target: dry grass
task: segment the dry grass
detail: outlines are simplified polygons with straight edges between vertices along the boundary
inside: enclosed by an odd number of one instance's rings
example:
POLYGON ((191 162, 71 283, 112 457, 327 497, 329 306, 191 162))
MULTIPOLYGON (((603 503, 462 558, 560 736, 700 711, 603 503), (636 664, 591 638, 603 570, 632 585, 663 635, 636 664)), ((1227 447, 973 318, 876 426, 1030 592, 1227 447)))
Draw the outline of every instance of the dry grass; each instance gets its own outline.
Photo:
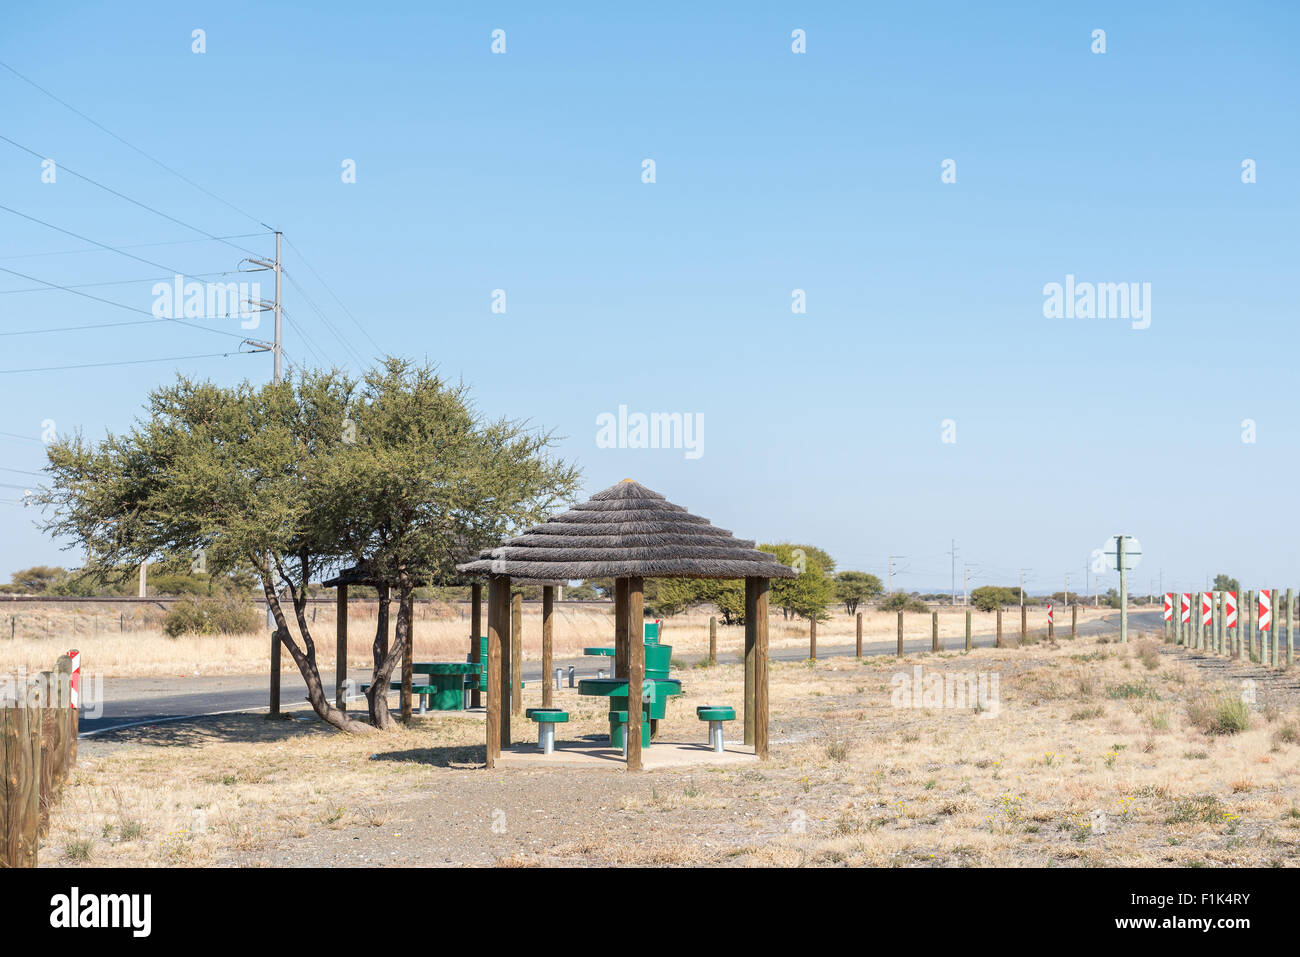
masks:
MULTIPOLYGON (((54 658, 70 647, 81 649, 84 668, 110 677, 262 674, 268 658, 266 634, 170 638, 161 632, 161 611, 155 607, 122 611, 120 606, 90 604, 26 604, 9 609, 19 622, 13 641, 0 623, 0 673, 11 673, 20 667, 31 671, 49 668, 54 658)), ((415 660, 462 660, 469 650, 469 606, 434 603, 417 605, 415 628, 415 660)), ((554 632, 555 654, 559 657, 578 657, 585 646, 613 644, 612 605, 558 605, 554 632)), ((666 620, 663 639, 679 655, 702 655, 708 652, 708 614, 693 611, 666 620)), ((374 603, 354 604, 349 613, 349 668, 368 669, 376 622, 374 603)), ((334 671, 335 606, 317 604, 307 610, 321 671, 334 671)), ((770 622, 769 641, 773 649, 807 648, 809 627, 807 620, 784 619, 777 612, 770 622)), ((851 644, 855 639, 855 620, 840 609, 829 621, 818 623, 818 645, 851 644)), ((540 660, 541 605, 525 604, 523 617, 524 659, 540 660)), ((896 613, 864 612, 864 641, 893 641, 896 634, 896 613)), ((959 647, 964 639, 965 611, 959 608, 940 611, 940 638, 948 647, 959 647)), ((743 626, 718 626, 719 653, 737 653, 743 646, 743 626)), ((905 620, 906 637, 912 639, 930 636, 930 616, 910 613, 905 620)), ((990 635, 996 627, 994 614, 973 611, 973 633, 990 635)), ((1081 609, 1081 623, 1108 614, 1109 610, 1081 609)), ((1008 643, 1019 625, 1008 618, 1004 623, 1008 643)), ((293 673, 294 663, 285 655, 282 670, 293 673)))
MULTIPOLYGON (((772 663, 773 759, 762 766, 686 768, 636 775, 611 770, 481 770, 483 724, 467 718, 427 718, 387 736, 345 737, 305 720, 270 722, 250 715, 127 733, 87 749, 42 851, 45 864, 333 864, 359 861, 357 848, 395 863, 700 865, 1268 865, 1300 862, 1300 817, 1293 784, 1300 767, 1300 718, 1291 699, 1270 702, 1278 717, 1225 737, 1194 719, 1198 702, 1229 699, 1229 688, 1210 685, 1192 662, 1172 653, 1153 672, 1127 647, 1081 639, 1077 643, 894 658, 829 659, 813 664, 772 663), (985 673, 999 678, 997 709, 893 707, 896 674, 909 679, 916 663, 928 674, 985 673), (510 823, 499 835, 492 827, 497 814, 510 823)), ((736 664, 683 672, 687 697, 672 704, 662 732, 670 740, 702 740, 693 706, 706 701, 740 704, 743 675, 736 664)), ((561 696, 573 717, 560 736, 569 741, 604 731, 604 701, 561 696)), ((531 738, 532 724, 515 720, 515 741, 531 738)))

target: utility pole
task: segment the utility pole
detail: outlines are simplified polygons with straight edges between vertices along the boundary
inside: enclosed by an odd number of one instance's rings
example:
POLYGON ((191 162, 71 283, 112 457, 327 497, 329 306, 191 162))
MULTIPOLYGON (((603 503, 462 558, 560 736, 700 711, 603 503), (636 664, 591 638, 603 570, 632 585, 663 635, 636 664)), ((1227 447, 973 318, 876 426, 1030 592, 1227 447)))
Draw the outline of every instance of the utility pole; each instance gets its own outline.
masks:
POLYGON ((270 302, 263 300, 250 300, 249 304, 256 307, 260 311, 272 311, 274 318, 273 340, 269 342, 249 339, 244 342, 255 347, 255 351, 271 351, 273 356, 273 384, 279 384, 282 380, 282 319, 283 315, 282 300, 282 233, 276 230, 275 237, 276 250, 274 260, 251 258, 243 260, 258 268, 246 271, 263 271, 270 270, 274 272, 274 300, 270 302))
POLYGON ((1019 571, 1020 575, 1020 604, 1023 609, 1024 606, 1024 572, 1032 569, 1021 568, 1019 571))
MULTIPOLYGON (((243 260, 257 268, 247 271, 261 271, 272 270, 274 274, 274 300, 269 303, 264 300, 253 300, 248 303, 261 311, 272 311, 274 318, 273 340, 269 343, 261 340, 245 340, 245 344, 255 346, 254 351, 271 351, 273 358, 273 384, 279 385, 282 380, 282 315, 282 232, 275 230, 275 257, 273 261, 257 258, 243 260)), ((271 636, 269 713, 277 716, 280 712, 280 686, 281 648, 277 631, 273 630, 271 636)), ((272 556, 267 555, 269 573, 274 577, 272 556)), ((341 662, 336 664, 336 670, 346 666, 341 662)), ((268 618, 270 615, 270 607, 268 603, 268 618)))
POLYGON ((951 592, 950 603, 955 606, 955 556, 956 552, 955 543, 955 538, 951 542, 950 554, 951 580, 951 592))
POLYGON ((906 558, 906 556, 895 556, 891 554, 889 557, 889 569, 888 576, 889 582, 888 587, 888 591, 891 595, 893 591, 892 583, 894 570, 894 563, 896 558, 906 558))
POLYGON ((1065 582, 1064 605, 1069 607, 1069 575, 1067 571, 1065 575, 1065 582))

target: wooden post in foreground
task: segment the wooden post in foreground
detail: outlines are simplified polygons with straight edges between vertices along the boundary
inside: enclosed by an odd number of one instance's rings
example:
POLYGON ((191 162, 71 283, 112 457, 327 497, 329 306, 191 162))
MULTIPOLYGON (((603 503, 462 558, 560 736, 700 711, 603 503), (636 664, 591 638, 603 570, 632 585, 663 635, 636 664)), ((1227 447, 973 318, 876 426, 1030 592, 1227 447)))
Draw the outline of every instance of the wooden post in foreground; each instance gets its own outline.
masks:
POLYGON ((643 684, 645 677, 645 647, 643 635, 643 579, 637 576, 627 579, 629 639, 627 723, 625 729, 625 739, 627 746, 627 771, 638 771, 642 769, 643 684))
POLYGON ((1273 613, 1272 617, 1270 666, 1277 670, 1280 666, 1280 635, 1281 627, 1278 614, 1279 599, 1282 593, 1275 587, 1272 594, 1273 613))
POLYGON ((1020 641, 1022 645, 1025 643, 1027 636, 1027 606, 1022 603, 1021 610, 1020 641))
POLYGON ((897 656, 902 657, 904 653, 904 613, 901 609, 897 614, 897 656))
POLYGON ((1078 632, 1077 626, 1078 624, 1078 604, 1077 602, 1071 605, 1071 631, 1070 635, 1071 639, 1077 638, 1078 632))
POLYGON ((815 611, 810 617, 810 649, 809 656, 811 660, 815 661, 817 657, 817 619, 815 611))
POLYGON ((510 671, 512 714, 521 714, 522 707, 522 593, 517 593, 512 596, 511 607, 511 627, 510 631, 511 665, 510 671))
POLYGON ((709 661, 710 665, 717 665, 717 621, 715 616, 710 616, 709 621, 709 661))
MULTIPOLYGON (((35 867, 40 813, 40 769, 41 765, 40 710, 18 706, 16 700, 0 700, 0 717, 0 758, 3 762, 4 778, 0 783, 0 867, 35 867)), ((26 694, 26 687, 17 687, 17 695, 26 694)))
POLYGON ((968 609, 965 614, 965 650, 969 652, 972 648, 972 612, 968 609))
POLYGON ((755 743, 754 734, 757 673, 757 632, 749 627, 750 616, 757 614, 753 599, 751 583, 752 579, 746 578, 744 607, 746 620, 742 653, 743 673, 743 743, 750 746, 755 743))
POLYGON ((996 639, 995 648, 1003 648, 1003 625, 1002 621, 1003 613, 1003 609, 999 606, 996 612, 996 639))
MULTIPOLYGON (((482 618, 481 614, 482 592, 482 583, 475 581, 471 586, 471 620, 470 661, 474 664, 482 664, 481 655, 482 618)), ((482 692, 480 688, 486 683, 476 680, 471 691, 471 708, 477 708, 482 706, 482 692)))
POLYGON ((336 707, 341 711, 347 711, 346 688, 348 652, 348 608, 347 601, 348 585, 340 583, 337 588, 336 604, 336 707))
POLYGON ((554 586, 547 585, 543 587, 542 630, 542 707, 548 708, 553 706, 554 681, 553 670, 553 620, 554 586))
POLYGON ((932 652, 936 652, 940 651, 939 631, 938 612, 932 610, 932 652))
POLYGON ((855 655, 858 659, 862 657, 863 627, 863 613, 859 611, 856 615, 856 638, 855 655))

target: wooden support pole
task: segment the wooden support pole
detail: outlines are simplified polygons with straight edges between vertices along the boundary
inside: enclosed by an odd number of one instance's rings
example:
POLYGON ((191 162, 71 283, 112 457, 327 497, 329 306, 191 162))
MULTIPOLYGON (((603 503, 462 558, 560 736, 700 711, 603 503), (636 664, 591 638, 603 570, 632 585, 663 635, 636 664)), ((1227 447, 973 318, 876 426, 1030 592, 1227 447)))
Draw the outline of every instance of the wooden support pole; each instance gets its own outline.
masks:
POLYGON ((547 585, 543 587, 542 628, 542 707, 548 708, 553 706, 554 685, 553 668, 553 620, 554 586, 547 585))
POLYGON ((522 593, 516 593, 512 596, 510 641, 511 653, 511 690, 512 714, 522 714, 522 644, 523 640, 522 621, 522 593))
POLYGON ((628 668, 629 637, 631 627, 628 615, 628 579, 618 577, 615 581, 615 599, 614 603, 615 619, 615 636, 614 677, 628 677, 628 668))
POLYGON ((968 609, 965 613, 965 650, 969 652, 972 648, 972 612, 968 609))
POLYGON ((717 622, 715 616, 710 616, 709 621, 709 661, 710 665, 717 665, 717 622))
POLYGON ((1052 609, 1048 619, 1048 638, 1049 642, 1054 640, 1054 609, 1052 609))
POLYGON ((744 605, 745 625, 742 654, 743 670, 743 743, 752 746, 755 742, 754 730, 756 718, 757 648, 757 632, 751 624, 751 618, 757 614, 756 597, 752 587, 755 579, 745 578, 744 605))
POLYGON ((402 722, 409 725, 412 717, 413 659, 414 631, 414 599, 411 595, 399 600, 399 615, 404 616, 406 622, 405 637, 403 645, 400 700, 400 713, 402 722))
POLYGON ((768 628, 769 580, 765 578, 746 579, 747 633, 750 627, 749 622, 753 621, 754 635, 753 639, 755 672, 754 693, 754 724, 753 743, 756 755, 765 761, 769 754, 769 683, 768 628), (752 590, 752 608, 749 596, 752 590))
POLYGON ((904 612, 900 609, 897 613, 897 647, 896 654, 898 658, 904 656, 904 612))
MULTIPOLYGON (((482 652, 480 639, 483 633, 482 628, 482 584, 477 581, 471 584, 471 619, 470 660, 474 665, 482 664, 481 657, 482 652)), ((478 708, 482 706, 482 695, 481 686, 485 683, 476 680, 471 691, 471 708, 478 708)))
POLYGON ((856 612, 856 634, 855 655, 858 659, 862 657, 863 631, 863 612, 856 612))
POLYGON ((502 747, 508 747, 511 742, 509 651, 510 641, 509 630, 510 580, 508 576, 493 575, 489 580, 488 620, 487 722, 488 732, 489 767, 495 766, 495 758, 500 755, 502 747))
POLYGON ((1020 635, 1020 640, 1022 646, 1025 642, 1027 637, 1027 606, 1022 604, 1020 608, 1021 612, 1020 635))
POLYGON ((1078 604, 1077 602, 1071 605, 1071 631, 1070 635, 1071 639, 1077 638, 1078 616, 1078 604))
POLYGON ((810 618, 810 649, 809 656, 811 660, 815 661, 817 657, 817 618, 815 612, 810 618))
POLYGON ((643 684, 645 677, 645 648, 642 625, 644 616, 643 599, 643 578, 631 577, 626 582, 629 633, 628 652, 628 717, 625 733, 625 740, 627 744, 627 771, 638 771, 642 769, 643 684))
POLYGON ((347 679, 348 645, 348 585, 338 584, 336 598, 336 707, 341 711, 347 711, 346 683, 347 679))
POLYGON ((940 652, 938 611, 932 611, 932 652, 940 652))
POLYGON ((1003 648, 1003 609, 999 606, 996 612, 996 637, 995 648, 1003 648))
POLYGON ((1255 631, 1252 619, 1252 613, 1254 609, 1253 593, 1248 590, 1243 592, 1243 606, 1239 610, 1239 621, 1244 621, 1243 640, 1245 656, 1248 660, 1254 658, 1255 636, 1255 631))

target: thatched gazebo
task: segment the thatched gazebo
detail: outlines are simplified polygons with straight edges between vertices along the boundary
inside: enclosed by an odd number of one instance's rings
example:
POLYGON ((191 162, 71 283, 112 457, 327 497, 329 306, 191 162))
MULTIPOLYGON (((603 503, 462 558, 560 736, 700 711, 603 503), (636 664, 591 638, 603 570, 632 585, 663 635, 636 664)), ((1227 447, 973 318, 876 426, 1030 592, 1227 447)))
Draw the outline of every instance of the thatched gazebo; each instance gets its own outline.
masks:
POLYGON ((487 766, 493 768, 503 746, 510 743, 510 713, 501 703, 508 699, 512 676, 502 670, 503 661, 511 661, 512 631, 510 624, 510 587, 512 578, 562 580, 611 577, 615 579, 615 676, 628 679, 627 729, 627 769, 641 769, 642 684, 645 677, 644 646, 637 627, 643 619, 643 582, 645 578, 743 578, 745 582, 745 673, 744 718, 745 741, 764 759, 768 750, 768 693, 767 638, 769 579, 796 577, 797 573, 768 553, 757 551, 753 541, 740 540, 629 478, 569 510, 458 567, 462 573, 488 577, 487 766))

